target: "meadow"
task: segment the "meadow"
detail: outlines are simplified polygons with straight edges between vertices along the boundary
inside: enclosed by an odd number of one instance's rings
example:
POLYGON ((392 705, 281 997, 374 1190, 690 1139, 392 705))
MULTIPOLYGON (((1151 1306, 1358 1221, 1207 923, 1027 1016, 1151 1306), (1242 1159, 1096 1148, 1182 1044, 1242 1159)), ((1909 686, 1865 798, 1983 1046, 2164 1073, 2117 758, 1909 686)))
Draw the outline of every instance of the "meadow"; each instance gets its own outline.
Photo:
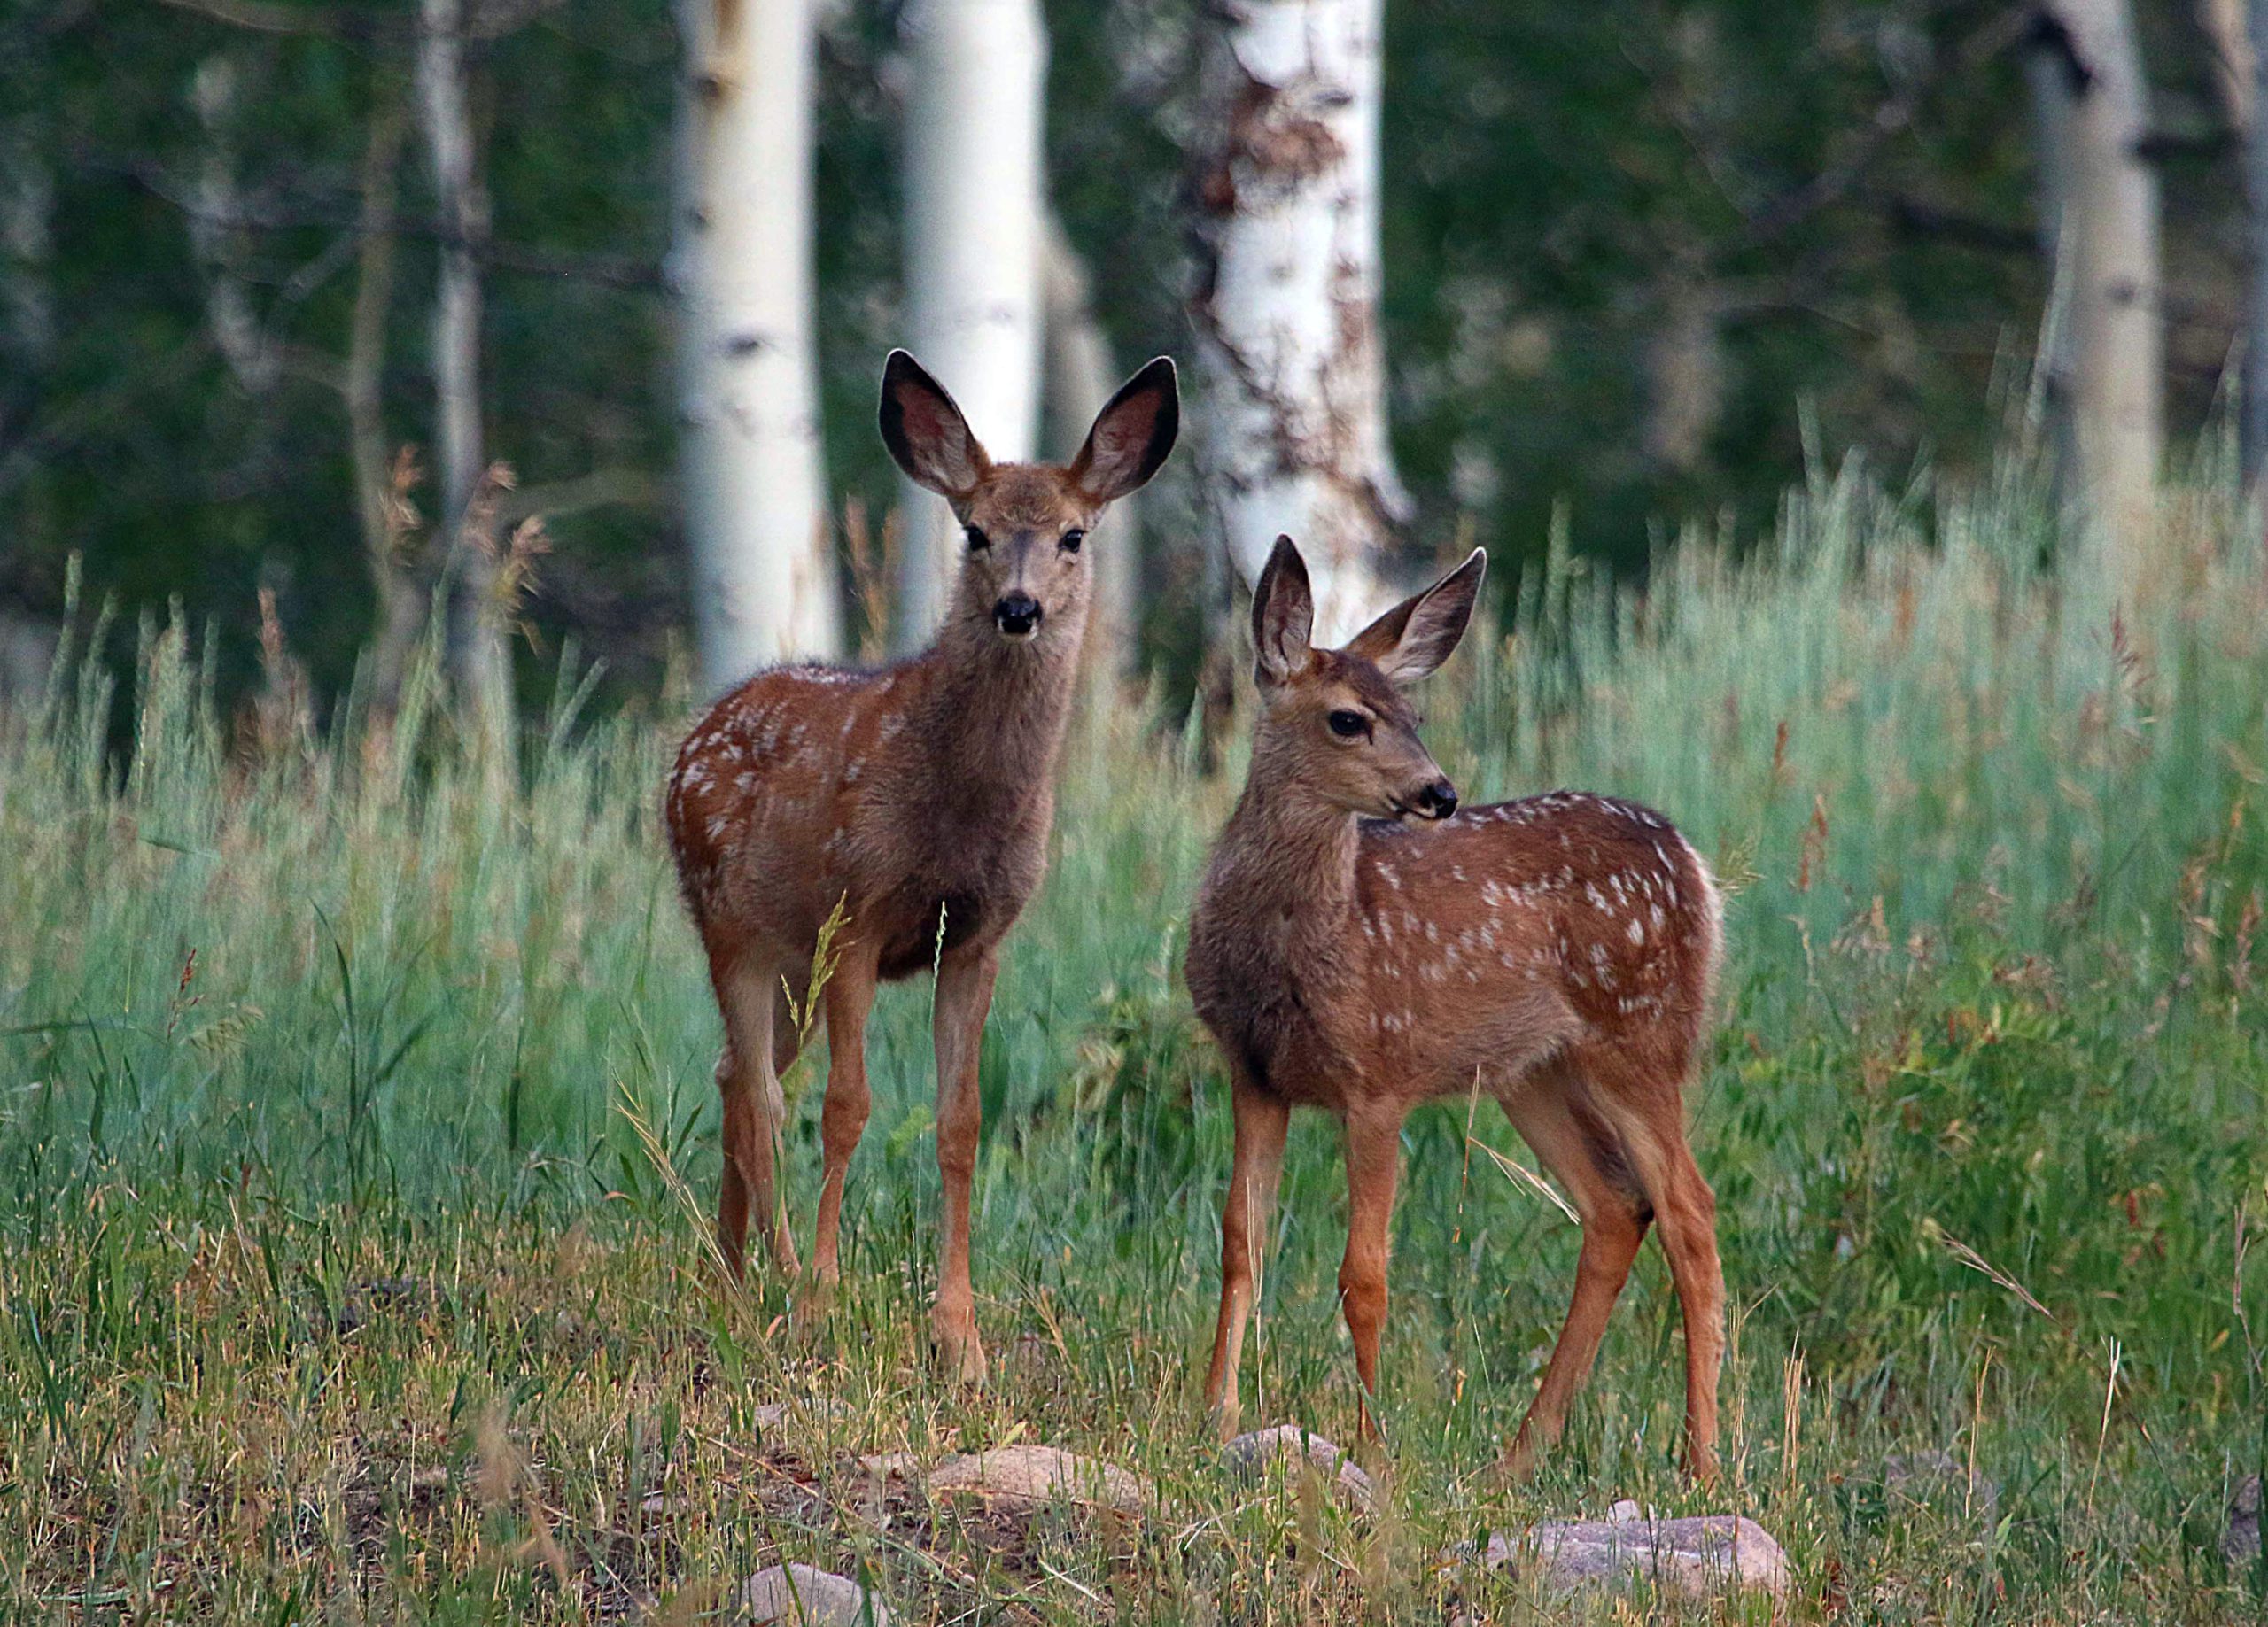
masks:
MULTIPOLYGON (((1678 1332, 1664 1266, 1648 1247, 1562 1450, 1527 1487, 1492 1474, 1557 1330, 1578 1242, 1501 1118, 1446 1103, 1410 1120, 1384 1367, 1386 1506, 1363 1518, 1300 1486, 1256 1490, 1223 1474, 1196 1395, 1212 1324, 1229 1130, 1224 1080, 1178 985, 1191 887, 1242 774, 1237 734, 1213 773, 1193 726, 1097 686, 1074 729, 1048 886, 1012 941, 985 1045, 975 1259, 992 1385, 964 1393, 924 1364, 936 1193, 926 983, 886 991, 871 1037, 877 1114, 851 1171, 840 1303, 810 1323, 779 1282, 721 1289, 703 1236, 717 1176, 714 1012, 656 831, 659 782, 694 696, 593 720, 571 657, 519 763, 485 760, 455 730, 428 663, 385 728, 347 702, 322 734, 218 717, 190 628, 147 626, 130 696, 67 651, 44 702, 0 718, 0 1600, 12 1620, 472 1621, 711 1620, 734 1581, 784 1557, 867 1576, 910 1623, 1711 1620, 2135 1623, 2268 1620, 2268 1576, 2220 1553, 2231 1492, 2268 1454, 2268 567, 2216 445, 2167 496, 2164 552, 2142 604, 2117 613, 2069 559, 2020 466, 1966 493, 1883 490, 1854 464, 1790 495, 1773 541, 1740 559, 1698 534, 1664 552, 1643 594, 1555 557, 1427 689, 1428 743, 1472 801, 1571 785, 1641 798, 1675 817, 1733 889, 1723 1018, 1694 1107, 1696 1150, 1717 1191, 1732 1313, 1724 1484, 1696 1493, 1675 1474, 1678 1332), (1797 1577, 1790 1598, 1692 1603, 1639 1592, 1568 1600, 1453 1560, 1456 1544, 1627 1498, 1668 1512, 1738 1509, 1785 1544, 1797 1577), (876 1482, 855 1454, 945 1453, 1020 1440, 1109 1458, 1157 1484, 1155 1518, 1004 1520, 876 1482), (1901 1481, 1890 1460, 1930 1452, 1959 1472, 1901 1481)), ((1333 1296, 1344 1197, 1330 1124, 1300 1119, 1247 1380, 1246 1417, 1353 1438, 1355 1380, 1333 1296)), ((790 1076, 789 1185, 804 1236, 817 1189, 820 1046, 790 1076)))

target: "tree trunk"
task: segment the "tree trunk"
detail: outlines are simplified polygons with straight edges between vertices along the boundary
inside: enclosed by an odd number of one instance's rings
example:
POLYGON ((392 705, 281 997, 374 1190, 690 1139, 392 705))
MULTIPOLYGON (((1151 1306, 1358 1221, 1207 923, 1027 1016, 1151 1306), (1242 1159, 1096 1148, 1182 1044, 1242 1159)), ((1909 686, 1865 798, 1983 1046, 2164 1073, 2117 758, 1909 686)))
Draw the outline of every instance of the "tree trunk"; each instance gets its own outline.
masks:
MULTIPOLYGON (((1045 421, 1045 455, 1068 461, 1076 454, 1118 380, 1107 340, 1092 310, 1091 281, 1085 265, 1051 210, 1045 221, 1041 273, 1045 360, 1043 394, 1045 421)), ((1090 670, 1119 678, 1130 674, 1136 658, 1138 630, 1141 532, 1138 492, 1115 504, 1107 532, 1096 545, 1094 588, 1084 658, 1090 670)))
POLYGON ((456 593, 449 627, 451 663, 461 700, 470 707, 473 725, 491 747, 509 743, 511 727, 511 678, 502 606, 497 602, 496 539, 470 536, 473 500, 485 475, 479 369, 482 294, 478 258, 489 227, 488 203, 478 166, 464 65, 465 19, 462 0, 421 0, 415 77, 423 137, 443 232, 431 338, 431 365, 437 403, 439 533, 444 538, 456 593))
POLYGON ((1208 50, 1205 88, 1209 147, 1199 172, 1199 283, 1192 307, 1205 430, 1200 444, 1200 476, 1227 556, 1247 582, 1256 575, 1280 531, 1298 539, 1315 575, 1317 638, 1348 634, 1377 610, 1389 538, 1409 511, 1388 453, 1379 326, 1379 148, 1382 0, 1226 0, 1208 50))
POLYGON ((242 275, 243 244, 236 166, 236 140, 240 76, 236 61, 223 53, 201 60, 191 79, 190 101, 202 134, 198 183, 187 222, 192 251, 205 281, 207 326, 216 348, 237 384, 251 395, 263 395, 275 387, 280 375, 278 353, 255 311, 242 275))
POLYGON ((412 652, 426 622, 427 602, 414 561, 406 556, 409 529, 394 487, 391 451, 384 417, 383 385, 387 322, 394 279, 396 173, 407 121, 398 103, 387 102, 375 110, 364 159, 355 298, 342 381, 357 511, 376 607, 370 674, 371 704, 382 717, 393 713, 412 652))
POLYGON ((2148 128, 2145 87, 2128 0, 2055 0, 2043 12, 2043 28, 2061 30, 2068 89, 2068 196, 2061 210, 2059 261, 2064 271, 2071 345, 2072 437, 2078 464, 2076 492, 2106 558, 2112 591, 2127 599, 2147 584, 2155 531, 2155 498, 2162 452, 2163 334, 2157 180, 2140 147, 2148 128))
POLYGON ((2256 9, 2250 0, 2198 0, 2198 17, 2211 50, 2214 79, 2232 127, 2241 132, 2249 128, 2259 66, 2253 44, 2252 22, 2247 12, 2256 9))
MULTIPOLYGON (((1037 415, 1041 332, 1039 282, 1044 204, 1041 136, 1046 42, 1036 0, 926 0, 911 21, 913 83, 905 128, 905 231, 908 347, 954 396, 977 437, 997 461, 1031 457, 1037 415)), ((924 645, 941 616, 959 550, 959 536, 942 504, 905 485, 895 639, 902 651, 924 645)))
POLYGON ((810 0, 676 0, 683 49, 676 223, 671 280, 680 298, 679 382, 687 528, 694 561, 695 606, 703 680, 714 691, 789 656, 831 657, 840 653, 840 605, 828 539, 812 314, 812 233, 813 27, 810 0))
POLYGON ((2074 183, 2074 148, 2071 133, 2077 98, 2083 80, 2067 34, 2044 12, 2037 19, 2023 60, 2031 105, 2038 167, 2037 213, 2041 260, 2047 277, 2047 297, 2041 322, 2032 389, 2032 412, 2047 431, 2048 463, 2061 496, 2068 499, 2077 476, 2070 244, 2063 233, 2074 183))
POLYGON ((1698 254, 1681 257, 1659 289, 1658 314, 1642 354, 1648 394, 1642 440, 1649 461, 1663 474, 1689 475, 1703 468, 1722 411, 1726 384, 1720 297, 1698 254))
POLYGON ((2258 110, 2268 106, 2268 0, 2247 0, 2245 10, 2249 94, 2242 104, 2243 162, 2247 203, 2248 267, 2244 306, 2243 393, 2241 446, 2247 488, 2257 489, 2268 469, 2268 118, 2259 117, 2258 110))

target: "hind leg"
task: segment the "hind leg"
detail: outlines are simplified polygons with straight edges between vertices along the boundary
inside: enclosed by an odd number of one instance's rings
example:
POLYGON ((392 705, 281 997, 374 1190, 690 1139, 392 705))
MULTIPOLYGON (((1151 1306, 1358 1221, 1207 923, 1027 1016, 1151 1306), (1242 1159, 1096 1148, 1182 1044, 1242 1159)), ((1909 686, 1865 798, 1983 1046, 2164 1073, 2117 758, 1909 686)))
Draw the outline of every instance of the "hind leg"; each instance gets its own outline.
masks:
POLYGON ((824 991, 829 1049, 829 1068, 822 1115, 824 1171, 815 1241, 815 1268, 822 1298, 839 1278, 839 1222, 848 1165, 863 1134, 872 1107, 864 1053, 866 1023, 877 988, 877 957, 873 946, 854 944, 846 949, 824 991))
POLYGON ((1651 1204, 1682 1312, 1686 1344, 1686 1468, 1694 1480, 1712 1482, 1717 1472, 1718 1387, 1724 1348, 1724 1284, 1716 1237, 1714 1195, 1693 1158, 1684 1124, 1682 1094, 1691 1059, 1681 1058, 1674 1067, 1651 1065, 1644 1058, 1617 1054, 1583 1060, 1602 1112, 1613 1125, 1638 1182, 1651 1204))
POLYGON ((1527 1478, 1540 1459, 1562 1436, 1570 1406, 1590 1372, 1604 1330, 1651 1220, 1651 1212, 1620 1158, 1612 1133, 1586 1101, 1582 1081, 1564 1062, 1547 1065, 1500 1098, 1506 1115, 1544 1166, 1568 1193, 1581 1220, 1582 1234, 1573 1295, 1541 1386, 1507 1454, 1507 1466, 1517 1477, 1527 1478))
POLYGON ((712 961, 712 977, 726 1030, 726 1044, 717 1069, 723 1115, 724 1167, 720 1189, 718 1241, 726 1263, 736 1281, 744 1275, 746 1235, 751 1216, 778 1268, 791 1276, 798 1270, 796 1251, 778 1198, 777 1171, 784 1102, 774 1063, 774 980, 768 967, 720 966, 712 961))

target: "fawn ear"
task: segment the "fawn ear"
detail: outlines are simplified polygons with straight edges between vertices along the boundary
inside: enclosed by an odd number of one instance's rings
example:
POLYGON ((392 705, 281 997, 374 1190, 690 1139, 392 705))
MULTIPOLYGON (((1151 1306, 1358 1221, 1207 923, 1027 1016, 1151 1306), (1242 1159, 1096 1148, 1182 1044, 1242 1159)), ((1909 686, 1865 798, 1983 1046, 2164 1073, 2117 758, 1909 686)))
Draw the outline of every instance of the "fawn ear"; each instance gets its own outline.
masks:
POLYGON ((896 464, 915 483, 951 500, 967 497, 991 467, 990 458, 969 429, 960 409, 939 384, 905 350, 891 351, 883 374, 879 417, 881 435, 896 464))
POLYGON ((1344 653, 1371 661, 1390 682, 1403 686, 1428 677, 1445 662, 1459 643, 1469 624, 1486 569, 1486 551, 1476 547, 1464 562, 1427 589, 1387 611, 1343 647, 1344 653))
POLYGON ((1165 461, 1177 439, 1179 415, 1177 371, 1171 359, 1161 356, 1151 361, 1121 386, 1099 414, 1085 441, 1068 471, 1075 484, 1097 507, 1120 500, 1148 482, 1165 461))
POLYGON ((1306 669, 1310 661, 1313 606, 1309 576, 1301 555, 1289 536, 1279 535, 1254 586, 1253 607, 1253 628, 1255 654, 1255 681, 1263 689, 1278 686, 1306 669))

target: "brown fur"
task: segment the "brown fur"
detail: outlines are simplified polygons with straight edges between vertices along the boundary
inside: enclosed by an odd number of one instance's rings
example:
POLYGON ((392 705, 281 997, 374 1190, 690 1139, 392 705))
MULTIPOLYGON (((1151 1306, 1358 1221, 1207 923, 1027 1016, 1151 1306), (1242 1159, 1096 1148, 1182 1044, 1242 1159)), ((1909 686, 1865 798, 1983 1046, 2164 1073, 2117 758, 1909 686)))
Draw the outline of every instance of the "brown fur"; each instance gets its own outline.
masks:
POLYGON ((1054 774, 1072 701, 1091 577, 1086 546, 1064 541, 1154 471, 1174 438, 1175 405, 1171 364, 1153 363, 1107 406, 1079 458, 1068 467, 990 463, 942 390, 899 352, 885 374, 883 434, 907 472, 940 492, 986 545, 968 548, 944 626, 928 652, 879 672, 800 664, 760 672, 718 702, 683 743, 665 794, 664 815, 684 893, 707 954, 727 1037, 718 1067, 726 1146, 718 1234, 729 1266, 742 1271, 750 1211, 781 1269, 796 1270, 796 1251, 775 1194, 776 1149, 782 1108, 778 1076, 797 1050, 784 997, 801 999, 822 925, 840 910, 839 960, 823 994, 831 1059, 821 1128, 826 1158, 814 1253, 821 1293, 837 1276, 843 1182, 871 1106, 863 1056, 864 1025, 877 982, 936 967, 937 1145, 945 1201, 936 1336, 950 1364, 970 1379, 983 1374, 967 1260, 968 1198, 980 1128, 975 1065, 1001 941, 1040 885, 1054 809, 1054 774), (995 613, 1014 594, 1040 607, 1035 631, 1011 639, 995 613))
POLYGON ((1687 1147, 1682 1099, 1706 1028, 1720 945, 1720 897, 1705 865, 1666 819, 1629 802, 1564 791, 1410 825, 1379 817, 1414 808, 1441 774, 1379 660, 1422 677, 1452 649, 1480 582, 1476 560, 1336 652, 1305 650, 1305 620, 1268 600, 1306 592, 1295 555, 1264 577, 1255 608, 1264 702, 1246 791, 1215 849, 1192 918, 1185 973, 1197 1010, 1230 1060, 1237 1120, 1235 1165, 1223 1225, 1223 1284, 1208 1398, 1233 1424, 1239 1349, 1292 1104, 1325 1107, 1345 1124, 1352 1220, 1340 1286, 1367 1403, 1386 1304, 1386 1244, 1402 1121, 1418 1103, 1480 1090, 1494 1097, 1572 1198, 1585 1228, 1575 1298, 1542 1388, 1511 1453, 1522 1471, 1558 1436, 1643 1232, 1658 1218, 1687 1320, 1687 1462, 1697 1476, 1713 1473, 1723 1299, 1710 1192, 1687 1147), (1367 739, 1345 741, 1328 727, 1333 711, 1360 711, 1371 724, 1367 739))

